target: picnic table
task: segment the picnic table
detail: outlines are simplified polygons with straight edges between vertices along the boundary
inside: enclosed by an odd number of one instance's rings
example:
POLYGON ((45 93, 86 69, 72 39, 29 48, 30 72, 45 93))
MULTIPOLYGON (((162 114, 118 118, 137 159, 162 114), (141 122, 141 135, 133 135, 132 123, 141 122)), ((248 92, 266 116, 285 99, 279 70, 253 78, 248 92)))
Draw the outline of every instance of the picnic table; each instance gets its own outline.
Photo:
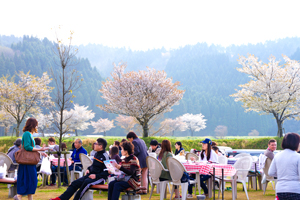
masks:
MULTIPOLYGON (((187 163, 183 163, 187 171, 199 171, 199 174, 203 175, 207 175, 211 174, 213 177, 212 179, 208 179, 208 184, 209 198, 213 197, 212 196, 212 190, 214 190, 214 200, 215 198, 215 192, 214 181, 216 176, 219 176, 221 180, 224 180, 224 176, 234 176, 236 172, 236 170, 232 165, 226 164, 216 164, 214 163, 210 164, 199 162, 197 162, 193 163, 189 162, 187 163)), ((200 179, 196 177, 197 184, 200 185, 200 179)), ((223 197, 223 190, 222 192, 222 199, 223 197)))

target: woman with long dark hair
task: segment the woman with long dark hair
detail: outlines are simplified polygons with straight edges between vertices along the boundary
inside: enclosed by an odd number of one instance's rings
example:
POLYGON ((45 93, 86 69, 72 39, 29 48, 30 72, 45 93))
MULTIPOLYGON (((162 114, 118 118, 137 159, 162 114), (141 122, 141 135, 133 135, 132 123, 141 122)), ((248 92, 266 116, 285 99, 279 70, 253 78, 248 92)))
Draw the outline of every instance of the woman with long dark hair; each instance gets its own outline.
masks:
POLYGON ((175 156, 179 154, 184 154, 184 148, 182 147, 182 143, 179 141, 178 140, 175 144, 175 150, 176 148, 175 155, 175 156))
MULTIPOLYGON (((212 150, 212 141, 208 138, 205 139, 205 140, 201 142, 202 144, 202 150, 200 154, 200 161, 204 161, 212 163, 216 163, 218 162, 218 158, 216 153, 212 150)), ((200 175, 200 183, 201 187, 204 191, 204 193, 207 197, 208 195, 208 189, 204 181, 205 181, 212 177, 209 175, 200 175)), ((186 197, 190 198, 193 197, 192 194, 193 186, 191 183, 188 188, 188 196, 186 197)), ((192 158, 191 160, 193 160, 192 158)))
MULTIPOLYGON (((14 196, 14 199, 17 200, 22 199, 23 194, 28 196, 28 200, 32 200, 36 190, 37 186, 37 174, 36 165, 33 165, 19 164, 17 178, 18 176, 17 185, 17 195, 14 196)), ((34 118, 29 118, 26 122, 26 123, 23 129, 22 144, 25 150, 28 151, 44 151, 48 149, 49 148, 44 147, 40 148, 35 148, 35 141, 33 138, 32 134, 38 132, 37 127, 38 129, 38 123, 36 119, 34 118)), ((47 154, 43 153, 40 153, 44 156, 47 157, 47 154)))

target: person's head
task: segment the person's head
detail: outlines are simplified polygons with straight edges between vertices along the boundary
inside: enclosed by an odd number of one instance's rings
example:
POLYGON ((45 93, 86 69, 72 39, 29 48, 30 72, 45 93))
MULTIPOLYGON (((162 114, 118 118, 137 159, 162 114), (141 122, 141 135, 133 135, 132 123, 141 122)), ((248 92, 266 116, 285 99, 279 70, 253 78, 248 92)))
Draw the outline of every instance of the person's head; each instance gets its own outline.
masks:
POLYGON ((61 148, 63 151, 67 150, 67 148, 66 143, 61 143, 61 148))
POLYGON ((34 118, 29 118, 26 122, 25 127, 24 125, 23 132, 24 132, 28 131, 32 133, 38 133, 38 123, 36 119, 34 118))
POLYGON ((211 145, 213 146, 217 146, 217 143, 213 141, 212 141, 211 145))
POLYGON ((289 149, 294 151, 298 151, 299 149, 300 138, 299 134, 295 133, 287 133, 284 137, 281 145, 283 149, 289 149))
POLYGON ((219 148, 216 146, 212 146, 212 148, 215 152, 217 155, 219 152, 219 148))
POLYGON ((158 157, 159 157, 160 160, 163 156, 164 152, 172 152, 171 146, 171 142, 168 140, 163 140, 161 146, 161 150, 158 157))
POLYGON ((77 150, 78 149, 82 146, 82 140, 78 138, 76 140, 75 138, 74 145, 77 150))
POLYGON ((122 143, 128 140, 125 139, 122 139, 121 142, 122 143))
POLYGON ((134 150, 134 146, 130 141, 126 141, 122 143, 121 146, 122 150, 121 152, 123 156, 128 156, 132 154, 133 154, 134 150))
POLYGON ((139 137, 133 132, 129 132, 127 135, 127 139, 131 142, 135 139, 139 137))
POLYGON ((95 143, 92 143, 92 150, 94 150, 95 143))
POLYGON ((114 141, 114 146, 120 147, 118 146, 120 146, 120 142, 118 141, 114 141))
POLYGON ((157 140, 152 140, 150 143, 150 148, 151 146, 152 150, 156 150, 158 145, 158 144, 157 140))
POLYGON ((277 141, 274 139, 270 139, 268 143, 268 147, 271 151, 275 151, 277 147, 277 141))
POLYGON ((51 145, 55 145, 55 139, 52 137, 51 136, 48 140, 48 144, 51 145))
POLYGON ((212 147, 212 141, 208 138, 205 139, 205 140, 201 142, 202 144, 201 159, 205 158, 204 157, 204 152, 205 152, 207 159, 208 162, 210 159, 210 154, 212 147))
POLYGON ((182 149, 182 143, 179 141, 178 140, 175 144, 175 147, 178 151, 181 147, 182 149))
POLYGON ((102 138, 98 138, 96 143, 94 143, 95 145, 94 146, 94 150, 97 151, 101 151, 105 150, 107 145, 107 141, 106 140, 102 138))
POLYGON ((18 138, 14 143, 14 145, 17 145, 15 146, 20 147, 22 143, 22 139, 18 138))
POLYGON ((41 139, 37 137, 38 138, 34 138, 35 144, 40 146, 41 144, 41 139))
POLYGON ((119 153, 119 148, 117 146, 113 146, 110 150, 111 155, 109 156, 111 157, 115 155, 118 155, 119 153))
POLYGON ((75 145, 73 141, 72 146, 73 151, 75 149, 75 145))

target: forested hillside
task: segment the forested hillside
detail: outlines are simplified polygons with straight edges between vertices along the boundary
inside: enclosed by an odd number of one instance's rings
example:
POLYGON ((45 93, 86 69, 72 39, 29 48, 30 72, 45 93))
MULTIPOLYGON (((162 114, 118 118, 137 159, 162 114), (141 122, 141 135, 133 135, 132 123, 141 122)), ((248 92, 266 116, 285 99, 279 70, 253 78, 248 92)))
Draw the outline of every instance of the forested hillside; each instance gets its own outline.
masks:
MULTIPOLYGON (((75 67, 83 75, 84 83, 76 95, 75 103, 82 105, 88 105, 96 114, 96 121, 99 117, 112 119, 116 116, 102 112, 95 104, 101 104, 100 94, 97 90, 101 88, 101 81, 108 77, 113 67, 113 62, 117 63, 122 61, 128 63, 127 71, 132 70, 144 70, 147 66, 161 70, 165 70, 170 78, 171 76, 174 81, 181 81, 181 88, 186 90, 184 96, 179 105, 175 106, 172 112, 165 114, 164 117, 175 118, 186 113, 191 113, 195 114, 202 113, 207 120, 207 128, 194 134, 198 136, 203 135, 214 135, 214 129, 219 125, 223 125, 228 127, 228 135, 248 135, 248 133, 255 129, 262 135, 276 135, 277 129, 275 120, 269 115, 262 115, 252 112, 246 114, 240 104, 235 102, 229 95, 234 93, 238 86, 249 81, 248 77, 238 72, 235 68, 240 67, 237 62, 238 55, 242 55, 253 54, 266 62, 270 55, 274 55, 278 59, 283 60, 281 56, 283 54, 289 56, 294 59, 300 60, 300 38, 287 38, 274 41, 269 41, 255 45, 251 44, 238 46, 223 47, 204 43, 193 45, 188 45, 174 50, 158 49, 143 51, 134 51, 123 48, 112 48, 94 44, 84 45, 79 46, 79 64, 75 67)), ((25 36, 20 42, 18 38, 2 37, 0 45, 0 75, 4 75, 8 74, 13 75, 16 70, 30 71, 32 73, 40 76, 43 71, 49 71, 50 67, 58 68, 54 65, 53 58, 53 43, 46 39, 40 40, 36 38, 25 36)), ((294 121, 286 121, 284 124, 285 132, 291 131, 300 132, 300 126, 298 122, 294 121)), ((106 133, 109 135, 124 135, 124 131, 117 127, 106 133)), ((188 131, 184 132, 176 132, 175 135, 189 135, 188 131)), ((91 129, 84 133, 91 133, 91 129)))

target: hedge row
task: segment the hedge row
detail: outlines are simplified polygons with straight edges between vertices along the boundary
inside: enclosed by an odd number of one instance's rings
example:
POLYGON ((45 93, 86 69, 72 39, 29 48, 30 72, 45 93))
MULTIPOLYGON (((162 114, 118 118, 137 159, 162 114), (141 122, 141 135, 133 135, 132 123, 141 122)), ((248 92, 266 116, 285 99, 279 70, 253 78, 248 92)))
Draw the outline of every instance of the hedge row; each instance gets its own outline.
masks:
MULTIPOLYGON (((227 139, 211 139, 214 141, 220 146, 226 146, 230 147, 234 149, 266 149, 268 142, 271 138, 269 137, 258 137, 260 138, 249 139, 251 138, 227 139)), ((176 141, 181 141, 185 150, 189 151, 192 149, 196 149, 201 150, 201 146, 200 142, 205 138, 194 137, 196 138, 187 138, 181 137, 183 138, 161 137, 150 137, 146 138, 143 138, 148 147, 151 140, 156 139, 160 144, 163 140, 167 139, 171 141, 173 152, 175 149, 174 145, 176 141)), ((15 137, 0 137, 0 152, 8 152, 9 147, 13 146, 13 142, 18 138, 15 137)), ((92 149, 92 145, 96 140, 96 138, 79 137, 83 140, 83 146, 89 153, 92 149)), ((105 137, 108 143, 107 150, 109 146, 113 144, 115 140, 121 141, 124 138, 118 137, 105 137)), ((75 138, 67 138, 62 142, 65 142, 69 150, 70 149, 75 138)), ((280 150, 281 146, 282 138, 274 137, 277 141, 277 149, 280 150)), ((47 144, 48 138, 41 138, 43 143, 47 144)))

